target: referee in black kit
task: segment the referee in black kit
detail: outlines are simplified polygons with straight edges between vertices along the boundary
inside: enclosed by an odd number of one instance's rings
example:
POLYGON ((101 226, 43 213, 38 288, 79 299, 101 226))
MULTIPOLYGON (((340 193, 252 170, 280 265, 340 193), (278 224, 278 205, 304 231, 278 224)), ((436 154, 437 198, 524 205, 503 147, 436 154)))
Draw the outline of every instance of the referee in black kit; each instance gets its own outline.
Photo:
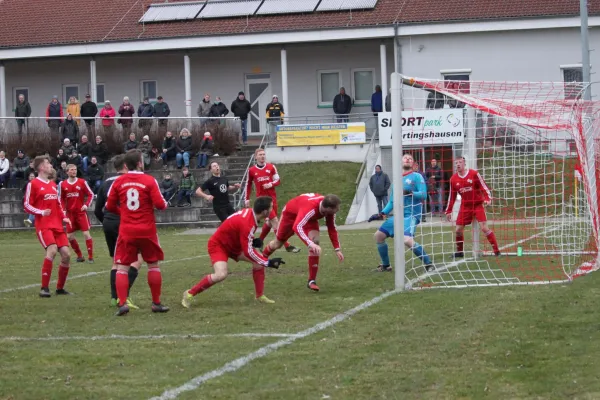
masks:
POLYGON ((225 221, 227 218, 235 212, 234 208, 229 200, 229 192, 238 189, 242 186, 238 183, 230 185, 227 178, 221 176, 221 170, 219 164, 214 161, 209 164, 209 166, 212 176, 197 189, 196 195, 201 197, 213 204, 213 210, 221 222, 225 221))
MULTIPOLYGON (((113 258, 119 232, 120 222, 120 216, 109 212, 104 209, 111 186, 117 178, 123 174, 129 172, 124 163, 124 155, 117 155, 112 159, 114 167, 118 174, 105 180, 98 191, 94 212, 95 216, 102 224, 106 242, 109 250, 110 257, 113 258)), ((118 306, 118 300, 116 292, 116 277, 117 269, 114 260, 110 276, 111 296, 111 306, 118 306)), ((130 290, 138 275, 138 272, 142 264, 141 258, 138 254, 138 261, 130 265, 134 268, 129 268, 129 288, 130 290)), ((128 297, 127 304, 130 308, 137 309, 139 308, 131 302, 128 297)))

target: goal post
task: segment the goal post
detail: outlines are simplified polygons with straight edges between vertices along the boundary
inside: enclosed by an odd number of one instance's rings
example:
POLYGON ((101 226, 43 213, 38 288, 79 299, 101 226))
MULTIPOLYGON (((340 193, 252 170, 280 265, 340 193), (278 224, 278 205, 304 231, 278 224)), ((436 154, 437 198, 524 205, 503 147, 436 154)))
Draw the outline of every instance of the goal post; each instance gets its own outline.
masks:
MULTIPOLYGON (((424 208, 426 221, 421 221, 416 230, 415 239, 431 257, 436 267, 435 272, 427 272, 419 258, 408 249, 394 247, 399 255, 404 249, 405 283, 407 288, 461 287, 565 282, 599 268, 600 226, 600 104, 581 99, 582 86, 565 83, 531 82, 510 82, 429 80, 402 76, 402 103, 391 102, 394 134, 402 135, 402 151, 412 154, 426 180, 428 193, 424 208), (447 222, 445 217, 450 191, 449 180, 454 171, 454 162, 459 157, 464 157, 468 168, 477 170, 490 191, 493 202, 486 210, 487 227, 491 229, 485 235, 476 221, 465 227, 464 257, 456 257, 456 217, 460 210, 460 197, 452 212, 453 222, 447 222), (492 236, 496 239, 501 255, 496 257, 492 248, 492 236)), ((402 153, 393 149, 393 158, 401 158, 402 153)))

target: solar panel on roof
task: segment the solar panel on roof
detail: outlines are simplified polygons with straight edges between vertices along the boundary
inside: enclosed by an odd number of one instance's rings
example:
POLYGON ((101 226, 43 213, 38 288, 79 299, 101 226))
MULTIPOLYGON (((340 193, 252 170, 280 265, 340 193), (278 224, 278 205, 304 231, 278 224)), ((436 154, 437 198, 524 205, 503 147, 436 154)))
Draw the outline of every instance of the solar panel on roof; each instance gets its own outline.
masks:
POLYGON ((145 22, 143 23, 169 21, 186 20, 195 19, 198 14, 201 10, 205 3, 203 0, 202 2, 176 3, 152 4, 140 20, 139 22, 145 22))
POLYGON ((256 14, 259 15, 280 14, 313 12, 318 4, 319 0, 265 0, 261 7, 259 9, 256 14))
POLYGON ((333 11, 344 10, 367 9, 371 9, 375 8, 378 0, 322 0, 318 7, 316 11, 333 11))
POLYGON ((261 0, 209 0, 198 16, 198 18, 224 18, 229 17, 253 15, 261 4, 261 0))

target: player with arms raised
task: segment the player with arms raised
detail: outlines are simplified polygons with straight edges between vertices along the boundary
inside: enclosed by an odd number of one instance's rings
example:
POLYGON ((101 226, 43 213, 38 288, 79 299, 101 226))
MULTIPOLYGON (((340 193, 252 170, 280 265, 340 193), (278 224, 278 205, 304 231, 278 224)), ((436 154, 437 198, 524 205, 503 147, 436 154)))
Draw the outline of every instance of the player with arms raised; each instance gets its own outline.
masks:
MULTIPOLYGON (((250 202, 250 198, 253 182, 256 189, 256 197, 267 196, 271 198, 273 202, 273 208, 271 213, 265 221, 260 234, 260 239, 264 241, 271 229, 276 233, 279 223, 278 216, 277 197, 275 188, 281 184, 281 181, 276 168, 274 165, 266 162, 266 153, 264 149, 260 148, 255 150, 255 156, 256 164, 249 169, 247 184, 245 195, 245 206, 249 208, 250 202)), ((292 245, 288 242, 284 242, 284 246, 287 252, 299 253, 300 249, 292 245)))
POLYGON ((58 280, 56 290, 56 295, 66 295, 71 294, 64 289, 70 266, 70 254, 67 236, 64 231, 63 221, 69 226, 70 222, 63 209, 59 199, 56 183, 48 178, 53 174, 53 168, 46 156, 39 156, 34 159, 34 170, 38 172, 38 177, 30 182, 27 186, 24 203, 25 212, 36 216, 35 228, 37 236, 45 251, 45 256, 42 267, 42 281, 39 296, 45 298, 50 297, 49 285, 53 267, 53 261, 57 252, 60 252, 61 260, 58 273, 58 280))
MULTIPOLYGON (((414 159, 410 154, 406 154, 402 157, 403 167, 403 199, 404 207, 403 214, 404 222, 404 243, 423 263, 427 272, 435 270, 431 260, 421 245, 414 240, 416 226, 420 223, 423 213, 423 201, 427 195, 427 188, 423 176, 419 173, 413 170, 414 159)), ((381 264, 377 268, 378 271, 383 272, 392 270, 389 259, 388 248, 386 241, 387 237, 394 237, 394 217, 392 216, 385 221, 374 235, 381 260, 381 264)), ((383 215, 388 215, 393 209, 393 185, 392 192, 389 201, 380 214, 375 214, 369 218, 369 222, 377 219, 381 219, 383 215)))
POLYGON ((164 255, 159 243, 154 214, 154 209, 165 210, 168 206, 168 202, 162 197, 157 181, 151 176, 143 173, 144 166, 141 152, 137 150, 131 150, 126 153, 124 161, 129 171, 115 180, 109 191, 105 207, 107 211, 116 214, 120 214, 121 218, 114 259, 117 266, 116 284, 117 294, 119 300, 117 316, 126 315, 129 311, 129 307, 126 303, 129 289, 129 281, 128 277, 130 266, 138 260, 138 251, 148 266, 147 280, 152 294, 152 312, 168 312, 169 308, 161 304, 160 299, 162 283, 162 277, 158 263, 164 259, 164 255))
POLYGON ((455 259, 464 257, 464 229, 466 225, 470 225, 475 217, 481 229, 481 230, 487 238, 493 249, 495 255, 499 257, 500 253, 494 232, 488 227, 485 209, 491 202, 492 195, 490 190, 477 170, 466 168, 466 163, 464 157, 460 157, 455 161, 456 173, 450 178, 450 195, 446 212, 447 221, 452 221, 452 211, 458 193, 461 195, 461 203, 456 222, 456 231, 455 235, 456 245, 455 259))
POLYGON ((280 264, 285 264, 281 258, 274 258, 269 260, 254 249, 262 246, 262 240, 254 238, 254 234, 260 221, 268 217, 272 210, 272 199, 268 197, 258 197, 252 209, 244 209, 229 216, 211 237, 208 242, 208 251, 214 271, 214 273, 205 276, 198 284, 183 293, 182 306, 189 308, 194 297, 219 282, 223 281, 228 276, 228 259, 232 259, 238 262, 242 261, 251 262, 256 298, 259 302, 270 304, 275 303, 264 295, 265 267, 279 268, 280 264))
POLYGON ((88 255, 88 262, 93 264, 93 241, 89 231, 90 229, 90 223, 87 215, 87 211, 94 199, 94 194, 85 179, 77 178, 77 166, 70 164, 67 168, 68 179, 59 183, 61 202, 66 211, 67 216, 71 222, 67 227, 67 236, 70 244, 77 255, 77 262, 84 262, 85 260, 75 237, 75 231, 82 231, 86 244, 88 255))
POLYGON ((320 255, 322 251, 320 245, 319 220, 325 218, 329 236, 337 257, 341 263, 345 258, 341 250, 338 233, 335 223, 335 215, 339 210, 341 202, 340 198, 335 195, 324 196, 313 193, 307 193, 291 199, 284 207, 275 240, 270 242, 263 251, 263 256, 268 257, 276 250, 282 247, 285 242, 295 234, 306 244, 309 250, 308 262, 309 272, 307 287, 314 291, 319 291, 319 287, 316 282, 316 277, 318 272, 320 255))

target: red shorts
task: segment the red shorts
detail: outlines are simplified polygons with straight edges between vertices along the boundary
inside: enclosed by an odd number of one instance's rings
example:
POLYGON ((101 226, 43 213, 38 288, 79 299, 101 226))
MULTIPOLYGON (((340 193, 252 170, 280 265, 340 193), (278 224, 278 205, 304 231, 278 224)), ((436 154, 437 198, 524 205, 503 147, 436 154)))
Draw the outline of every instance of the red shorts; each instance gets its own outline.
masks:
MULTIPOLYGON (((285 242, 293 236, 294 232, 293 228, 295 220, 295 216, 283 211, 281 217, 278 228, 276 236, 277 240, 281 242, 285 242)), ((304 225, 304 229, 307 234, 311 231, 319 231, 319 225, 318 221, 309 221, 304 225)))
POLYGON ((234 255, 229 252, 215 240, 209 239, 207 247, 208 247, 208 252, 212 266, 217 262, 227 262, 230 258, 237 261, 239 255, 234 255))
POLYGON ((484 206, 481 204, 465 207, 461 206, 457 217, 456 224, 461 226, 470 225, 475 217, 478 222, 483 222, 487 221, 487 218, 484 206))
POLYGON ((67 224, 67 233, 72 233, 78 231, 86 232, 90 230, 90 224, 88 216, 84 211, 80 213, 68 213, 67 216, 70 220, 72 224, 67 224))
POLYGON ((69 243, 65 232, 61 230, 47 229, 37 231, 38 239, 44 248, 45 249, 51 245, 57 245, 58 248, 64 247, 68 247, 69 243))
POLYGON ((119 234, 117 241, 114 254, 115 254, 114 259, 116 264, 125 265, 130 265, 138 260, 138 253, 141 254, 143 259, 146 263, 151 264, 164 260, 164 254, 160 245, 157 235, 150 238, 129 238, 119 234))

